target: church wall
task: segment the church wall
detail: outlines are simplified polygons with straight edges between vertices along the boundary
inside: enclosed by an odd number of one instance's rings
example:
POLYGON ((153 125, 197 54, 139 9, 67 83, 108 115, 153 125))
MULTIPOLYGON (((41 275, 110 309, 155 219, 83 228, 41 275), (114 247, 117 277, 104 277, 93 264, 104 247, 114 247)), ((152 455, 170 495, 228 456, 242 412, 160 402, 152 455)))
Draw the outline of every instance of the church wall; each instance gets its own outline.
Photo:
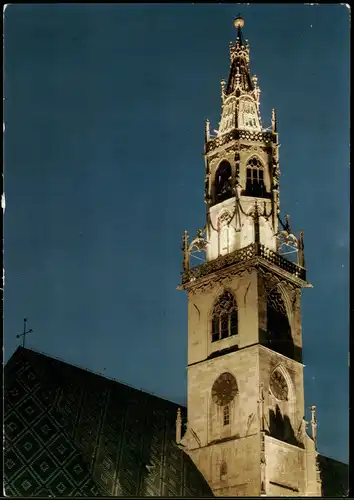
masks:
POLYGON ((238 307, 239 315, 239 340, 238 345, 240 349, 249 345, 252 345, 258 342, 258 307, 257 272, 253 268, 250 272, 246 271, 240 276, 234 275, 229 286, 235 291, 238 307))
POLYGON ((284 302, 290 327, 293 344, 293 351, 294 359, 301 362, 302 360, 302 339, 301 316, 301 289, 294 287, 284 280, 277 281, 272 273, 267 272, 263 268, 263 272, 258 274, 258 301, 259 323, 259 334, 260 342, 267 337, 267 295, 272 288, 277 288, 284 302))
POLYGON ((315 444, 312 438, 311 439, 306 432, 304 441, 305 447, 304 458, 306 469, 306 489, 305 493, 310 496, 317 496, 321 495, 321 486, 319 483, 320 477, 318 477, 316 464, 317 460, 317 453, 316 449, 315 444))
POLYGON ((213 492, 217 496, 259 496, 260 490, 260 440, 258 434, 234 440, 220 443, 196 450, 191 453, 191 457, 198 468, 208 480, 213 492), (223 474, 223 464, 226 464, 226 473, 223 474))
POLYGON ((235 345, 239 348, 254 344, 258 341, 257 275, 255 269, 250 272, 246 270, 239 275, 229 276, 225 284, 216 282, 212 287, 202 290, 198 290, 193 294, 189 294, 188 307, 188 364, 196 363, 205 359, 212 353, 235 345), (214 342, 211 341, 211 321, 214 304, 217 299, 225 289, 230 290, 234 295, 237 303, 238 311, 238 334, 234 336, 214 342))
POLYGON ((264 390, 266 421, 269 426, 269 410, 275 410, 277 403, 282 410, 283 416, 286 415, 290 418, 294 439, 300 442, 303 441, 300 430, 300 425, 304 416, 303 370, 303 365, 271 350, 263 346, 258 346, 259 353, 260 380, 264 385, 264 390), (279 402, 271 395, 269 383, 271 374, 278 365, 282 368, 289 378, 287 381, 289 388, 289 400, 285 403, 279 402))
POLYGON ((305 454, 304 450, 286 443, 277 440, 269 436, 265 436, 266 466, 266 472, 267 486, 266 488, 267 496, 302 496, 305 486, 305 471, 304 466, 305 454))
MULTIPOLYGON (((246 434, 250 435, 257 431, 257 401, 259 396, 258 389, 258 358, 257 345, 246 350, 234 352, 188 367, 188 424, 198 436, 202 446, 221 438, 236 436, 244 437, 246 434), (238 393, 231 405, 231 419, 228 431, 225 436, 222 421, 222 415, 219 407, 212 401, 211 392, 212 386, 217 377, 224 372, 231 372, 236 379, 238 387, 238 393)), ((193 448, 199 446, 195 440, 193 448)))

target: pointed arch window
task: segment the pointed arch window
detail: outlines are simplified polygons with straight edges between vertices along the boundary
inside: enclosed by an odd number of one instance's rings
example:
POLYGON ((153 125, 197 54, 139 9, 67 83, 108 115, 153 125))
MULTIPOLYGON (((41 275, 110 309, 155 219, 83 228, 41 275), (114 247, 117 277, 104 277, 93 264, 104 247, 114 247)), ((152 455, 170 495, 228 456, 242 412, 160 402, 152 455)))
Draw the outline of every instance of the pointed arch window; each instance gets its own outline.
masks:
POLYGON ((231 170, 231 166, 229 162, 224 159, 220 164, 216 172, 215 177, 215 203, 219 203, 231 197, 232 196, 231 181, 231 177, 232 173, 231 170))
POLYGON ((255 102, 249 99, 242 99, 240 102, 240 127, 250 129, 254 129, 259 127, 259 123, 257 110, 255 102))
POLYGON ((268 347, 273 350, 293 359, 294 355, 294 348, 291 330, 285 305, 279 290, 275 288, 267 295, 267 327, 268 347))
POLYGON ((212 317, 212 342, 227 338, 236 335, 238 332, 238 321, 237 304, 232 294, 227 291, 222 294, 214 306, 212 317))
POLYGON ((246 169, 246 196, 264 197, 265 193, 264 174, 264 169, 262 164, 258 158, 254 157, 248 161, 246 169))
POLYGON ((223 134, 224 133, 232 129, 235 125, 235 102, 234 98, 230 98, 233 99, 223 106, 223 108, 219 132, 223 134))

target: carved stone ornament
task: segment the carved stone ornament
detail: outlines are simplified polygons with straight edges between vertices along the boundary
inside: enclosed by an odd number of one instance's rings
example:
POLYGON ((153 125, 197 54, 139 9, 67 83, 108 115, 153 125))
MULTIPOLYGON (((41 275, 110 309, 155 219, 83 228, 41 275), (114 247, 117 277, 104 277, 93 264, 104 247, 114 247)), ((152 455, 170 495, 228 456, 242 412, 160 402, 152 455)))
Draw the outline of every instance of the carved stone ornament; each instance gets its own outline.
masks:
POLYGON ((188 296, 193 296, 197 291, 202 293, 209 291, 218 286, 226 287, 232 280, 236 276, 242 277, 246 272, 250 273, 256 269, 254 266, 248 266, 240 270, 227 270, 220 275, 216 278, 211 278, 189 289, 188 290, 188 296))
POLYGON ((273 133, 260 131, 261 132, 255 132, 244 130, 235 129, 231 131, 213 139, 208 142, 206 146, 206 154, 207 154, 214 150, 227 144, 232 141, 241 139, 258 142, 262 143, 271 144, 273 140, 273 133))
POLYGON ((223 152, 217 152, 209 157, 209 164, 212 165, 220 159, 224 154, 223 152))
POLYGON ((262 151, 265 152, 269 153, 269 147, 267 146, 250 145, 246 144, 240 144, 239 149, 242 150, 247 150, 247 151, 251 150, 258 153, 262 151))
POLYGON ((189 247, 189 252, 193 249, 198 250, 196 251, 201 251, 205 250, 209 242, 202 236, 203 232, 203 230, 198 230, 197 232, 197 236, 194 238, 189 247))
POLYGON ((272 393, 275 398, 282 401, 286 401, 288 398, 288 386, 284 376, 281 372, 282 371, 275 369, 271 375, 270 380, 270 389, 272 393))
POLYGON ((240 150, 245 150, 247 151, 252 150, 256 150, 256 147, 251 145, 241 144, 240 145, 240 150))
POLYGON ((225 224, 229 224, 231 222, 232 218, 231 214, 227 211, 223 211, 225 212, 222 212, 218 219, 219 224, 221 225, 225 224))
POLYGON ((259 267, 259 273, 262 275, 264 282, 265 287, 268 292, 277 285, 282 284, 290 291, 288 292, 293 291, 299 287, 294 286, 294 284, 287 280, 279 278, 275 273, 270 272, 266 270, 262 267, 259 267))

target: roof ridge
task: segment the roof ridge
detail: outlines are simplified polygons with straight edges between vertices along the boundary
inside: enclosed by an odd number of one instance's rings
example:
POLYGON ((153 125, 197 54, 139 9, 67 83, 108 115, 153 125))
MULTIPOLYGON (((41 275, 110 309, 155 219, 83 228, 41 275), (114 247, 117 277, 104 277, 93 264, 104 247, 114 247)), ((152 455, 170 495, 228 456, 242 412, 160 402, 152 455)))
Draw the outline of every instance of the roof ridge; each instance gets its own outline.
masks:
POLYGON ((51 355, 41 351, 25 347, 20 346, 15 352, 28 351, 33 352, 33 353, 50 359, 55 360, 83 371, 90 373, 95 376, 123 385, 129 388, 149 395, 162 400, 166 401, 182 408, 186 408, 186 406, 175 402, 168 399, 164 397, 159 396, 151 391, 140 388, 135 387, 132 385, 115 378, 106 376, 99 372, 96 372, 88 368, 83 367, 74 363, 70 363, 66 361, 59 357, 51 355))

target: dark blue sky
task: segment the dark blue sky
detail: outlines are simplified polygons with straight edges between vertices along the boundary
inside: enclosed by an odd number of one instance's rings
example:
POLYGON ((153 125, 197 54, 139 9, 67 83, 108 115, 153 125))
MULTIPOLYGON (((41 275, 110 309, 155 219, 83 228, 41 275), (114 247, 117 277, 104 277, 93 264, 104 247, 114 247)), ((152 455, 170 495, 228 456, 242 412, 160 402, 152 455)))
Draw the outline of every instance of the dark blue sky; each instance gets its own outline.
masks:
POLYGON ((303 291, 303 331, 307 417, 311 403, 317 404, 319 451, 347 462, 348 434, 349 102, 349 11, 345 6, 176 4, 58 5, 11 5, 5 11, 5 273, 5 360, 15 351, 25 315, 34 331, 28 338, 28 346, 181 403, 185 401, 187 349, 187 297, 175 288, 180 283, 182 233, 185 228, 193 233, 205 222, 203 141, 205 118, 209 118, 216 129, 220 118, 220 80, 227 77, 229 64, 228 41, 236 39, 232 20, 240 12, 245 18, 244 35, 250 42, 252 71, 259 79, 263 125, 270 126, 271 107, 276 107, 279 121, 282 215, 289 213, 295 231, 304 230, 307 275, 315 288, 303 291))

